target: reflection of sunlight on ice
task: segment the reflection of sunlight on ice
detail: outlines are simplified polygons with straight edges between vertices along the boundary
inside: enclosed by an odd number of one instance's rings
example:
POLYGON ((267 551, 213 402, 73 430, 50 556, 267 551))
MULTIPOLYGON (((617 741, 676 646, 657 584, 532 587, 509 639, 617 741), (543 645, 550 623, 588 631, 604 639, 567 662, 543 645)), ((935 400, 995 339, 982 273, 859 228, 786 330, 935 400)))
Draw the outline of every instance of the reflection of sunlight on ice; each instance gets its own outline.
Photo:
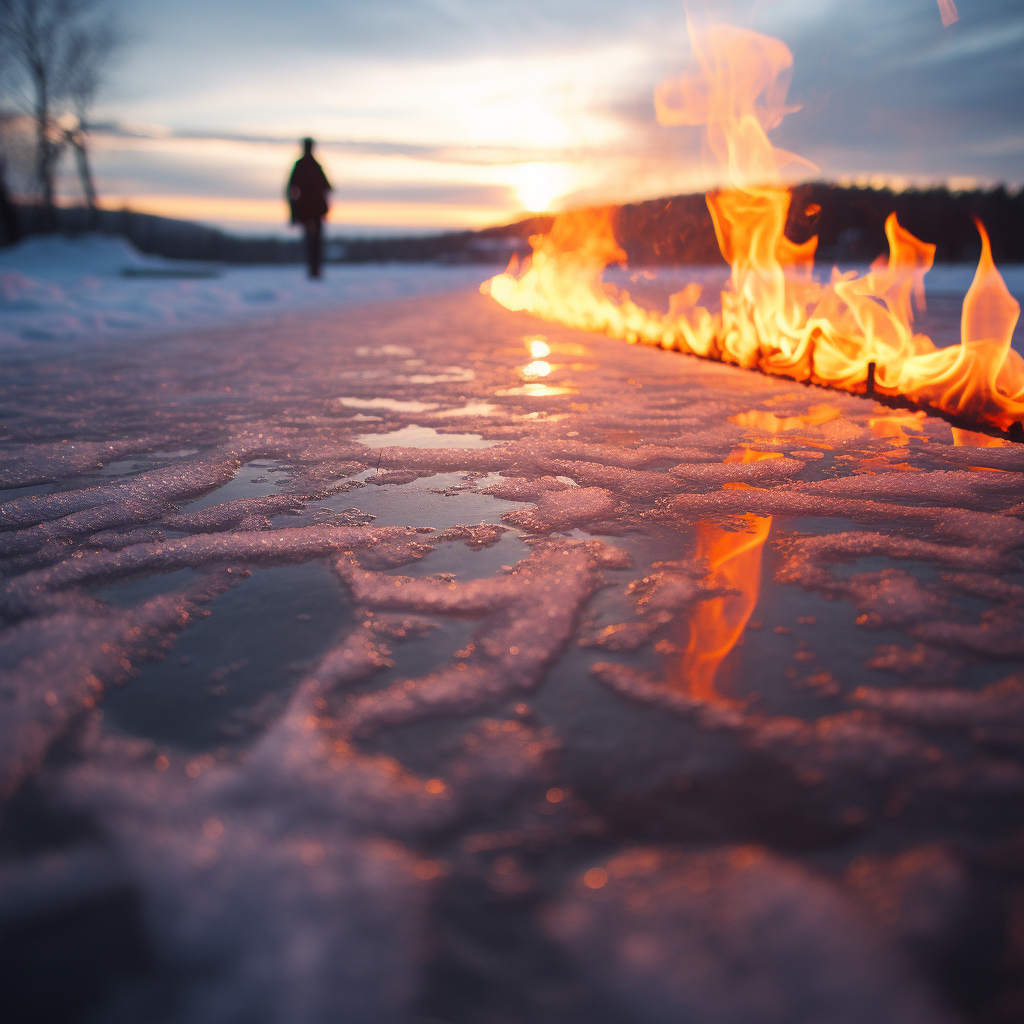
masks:
POLYGON ((496 396, 512 396, 545 397, 578 393, 577 389, 569 387, 561 387, 535 383, 527 383, 520 386, 496 391, 496 396))
POLYGON ((415 413, 436 409, 438 403, 428 403, 416 401, 404 401, 391 398, 379 398, 363 399, 351 397, 342 397, 337 400, 338 404, 347 408, 364 409, 382 409, 400 413, 404 412, 415 413))
POLYGON ((475 416, 490 416, 499 411, 499 407, 492 403, 484 402, 471 402, 461 407, 440 411, 433 414, 433 418, 440 418, 475 416))
POLYGON ((523 340, 533 359, 538 360, 546 358, 551 353, 551 349, 543 335, 533 335, 531 336, 526 336, 523 340))
POLYGON ((427 449, 454 448, 485 448, 501 443, 501 440, 485 440, 478 434, 473 433, 459 434, 443 434, 431 427, 412 424, 398 430, 386 433, 369 433, 357 436, 357 440, 368 447, 380 448, 397 446, 427 449))
POLYGON ((535 360, 523 368, 521 372, 523 376, 527 378, 534 377, 546 377, 551 373, 552 369, 551 364, 542 360, 535 360))

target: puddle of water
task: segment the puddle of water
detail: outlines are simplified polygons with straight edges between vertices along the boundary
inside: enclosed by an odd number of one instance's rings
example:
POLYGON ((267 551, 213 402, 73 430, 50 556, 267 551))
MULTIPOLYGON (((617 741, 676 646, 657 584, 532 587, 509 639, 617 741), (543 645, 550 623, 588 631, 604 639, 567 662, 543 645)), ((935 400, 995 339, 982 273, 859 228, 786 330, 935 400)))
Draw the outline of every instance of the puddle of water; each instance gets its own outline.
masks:
POLYGON ((325 651, 350 620, 351 607, 347 594, 332 570, 320 562, 261 570, 210 603, 211 617, 199 620, 181 634, 164 660, 143 665, 139 675, 123 687, 111 691, 104 703, 106 718, 113 726, 157 742, 187 749, 208 749, 245 739, 238 725, 261 700, 277 695, 283 702, 301 672, 300 664, 312 661, 325 651))
POLYGON ((262 497, 281 493, 279 486, 287 477, 288 468, 275 461, 269 460, 257 460, 241 467, 230 481, 203 497, 181 508, 181 512, 196 512, 214 505, 242 498, 262 497))
POLYGON ((144 452, 108 463, 87 475, 91 476, 112 477, 134 474, 143 471, 153 469, 198 453, 198 449, 183 449, 175 451, 164 451, 144 452))
POLYGON ((454 366, 443 368, 443 372, 435 374, 414 374, 404 378, 396 377, 395 381, 418 385, 446 383, 465 383, 475 380, 475 370, 454 366))
MULTIPOLYGON (((445 542, 438 544, 437 549, 415 564, 394 570, 399 574, 419 578, 441 573, 452 573, 461 581, 497 576, 505 565, 513 565, 530 555, 531 549, 517 532, 509 531, 501 536, 498 542, 490 547, 477 550, 471 549, 462 542, 445 542)), ((430 540, 430 535, 424 535, 424 541, 430 540)))
POLYGON ((497 396, 547 397, 578 393, 578 389, 567 387, 561 387, 535 383, 529 383, 520 386, 496 391, 497 396))
POLYGON ((472 433, 459 434, 439 433, 435 428, 413 424, 388 433, 369 433, 357 436, 357 440, 368 447, 377 448, 397 446, 427 449, 468 449, 485 448, 504 443, 500 440, 485 440, 481 435, 472 433))
POLYGON ((475 416, 490 416, 500 411, 500 407, 489 402, 472 402, 461 407, 440 411, 434 414, 434 418, 441 418, 475 416))
POLYGON ((42 484, 33 485, 22 487, 0 489, 0 503, 4 503, 10 501, 23 497, 53 493, 56 489, 56 483, 44 483, 42 484))
MULTIPOLYGON (((500 523, 502 514, 513 510, 529 507, 527 503, 510 501, 483 494, 481 490, 501 481, 501 474, 491 473, 472 484, 467 482, 462 473, 443 473, 401 484, 368 485, 355 493, 350 491, 331 496, 323 501, 309 504, 309 511, 324 507, 339 512, 354 507, 375 517, 374 526, 430 526, 439 530, 458 525, 476 525, 480 523, 500 523)), ((356 479, 374 477, 374 470, 369 470, 356 479)), ((300 521, 292 518, 292 525, 300 521)))
POLYGON ((105 585, 87 588, 87 592, 97 599, 120 608, 129 608, 159 595, 181 590, 197 582, 201 577, 201 573, 196 569, 186 568, 167 573, 154 574, 105 585))
POLYGON ((437 409, 438 403, 421 402, 412 400, 406 401, 387 398, 362 399, 350 397, 344 397, 337 400, 339 405, 347 408, 362 409, 378 409, 401 413, 420 413, 437 409))

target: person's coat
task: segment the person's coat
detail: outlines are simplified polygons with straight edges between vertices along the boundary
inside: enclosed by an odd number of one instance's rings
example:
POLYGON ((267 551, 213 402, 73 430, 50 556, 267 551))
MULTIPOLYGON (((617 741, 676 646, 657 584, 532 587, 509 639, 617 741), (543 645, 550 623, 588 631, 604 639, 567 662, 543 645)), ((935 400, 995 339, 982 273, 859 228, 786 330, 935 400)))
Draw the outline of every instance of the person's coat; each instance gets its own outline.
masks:
POLYGON ((320 220, 328 213, 327 193, 331 188, 321 166, 313 156, 306 154, 296 162, 289 180, 287 194, 291 209, 291 218, 293 225, 320 220))

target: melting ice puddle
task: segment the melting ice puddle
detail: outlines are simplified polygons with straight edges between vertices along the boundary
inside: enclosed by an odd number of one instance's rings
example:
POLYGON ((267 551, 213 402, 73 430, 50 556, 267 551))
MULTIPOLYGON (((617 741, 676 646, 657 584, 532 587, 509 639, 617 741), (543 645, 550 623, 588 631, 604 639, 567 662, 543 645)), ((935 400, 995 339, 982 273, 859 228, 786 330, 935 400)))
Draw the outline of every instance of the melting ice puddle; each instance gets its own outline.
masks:
POLYGON ((261 459, 243 465, 235 474, 232 480, 203 497, 181 508, 182 512, 196 512, 214 505, 242 498, 263 497, 282 493, 277 484, 286 478, 289 468, 275 461, 261 459))
MULTIPOLYGON (((324 508, 341 511, 354 507, 375 517, 373 526, 429 526, 439 530, 458 525, 471 526, 486 522, 500 524, 502 515, 512 510, 530 507, 528 503, 509 501, 479 492, 501 481, 501 475, 492 473, 469 484, 462 473, 442 473, 400 484, 368 485, 357 492, 349 491, 333 495, 323 501, 310 504, 309 509, 324 508)), ((371 469, 355 479, 373 478, 375 471, 371 469)), ((302 521, 291 517, 290 526, 302 521)), ((436 568, 432 571, 455 571, 436 568)))
POLYGON ((50 482, 45 483, 13 488, 0 489, 0 503, 5 503, 19 498, 53 493, 56 489, 56 483, 50 482))
POLYGON ((440 433, 434 428, 412 424, 398 430, 387 433, 369 433, 357 436, 357 440, 369 447, 378 448, 395 446, 428 449, 439 449, 444 448, 467 449, 485 448, 504 443, 500 440, 485 440, 480 434, 468 433, 462 434, 440 433))
POLYGON ((337 400, 339 405, 347 408, 362 409, 378 409, 401 413, 421 413, 438 408, 438 403, 429 403, 412 400, 406 401, 389 398, 382 398, 362 399, 351 397, 343 397, 337 400))
POLYGON ((203 574, 196 569, 186 568, 167 573, 157 573, 131 578, 127 580, 99 586, 86 588, 90 595, 102 601, 120 608, 129 608, 140 604, 156 596, 182 590, 198 582, 203 574))
MULTIPOLYGON (((163 661, 142 664, 140 674, 124 686, 109 691, 103 704, 108 721, 125 732, 149 738, 158 743, 193 749, 209 749, 247 738, 245 723, 261 700, 287 699, 299 674, 296 664, 312 661, 326 650, 350 621, 351 606, 343 585, 330 568, 316 561, 304 564, 256 570, 253 575, 209 604, 210 618, 200 619, 182 632, 163 661)), ((274 714, 270 707, 263 718, 274 714)))
POLYGON ((198 449, 192 448, 173 451, 160 450, 149 452, 141 452, 127 458, 108 463, 86 475, 108 477, 115 477, 134 474, 166 465, 198 453, 198 449))

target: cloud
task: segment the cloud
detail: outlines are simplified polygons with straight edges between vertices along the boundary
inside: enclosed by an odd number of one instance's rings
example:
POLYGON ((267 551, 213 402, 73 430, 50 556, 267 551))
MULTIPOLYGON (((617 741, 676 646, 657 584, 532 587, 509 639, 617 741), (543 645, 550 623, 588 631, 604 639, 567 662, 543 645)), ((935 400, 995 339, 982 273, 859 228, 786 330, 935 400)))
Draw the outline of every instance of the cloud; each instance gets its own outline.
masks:
MULTIPOLYGON (((112 119, 101 170, 123 192, 218 196, 275 200, 298 136, 311 133, 321 140, 320 154, 353 206, 427 209, 492 211, 495 220, 515 210, 514 194, 525 194, 526 167, 535 180, 542 164, 579 200, 628 199, 711 185, 715 177, 702 160, 699 132, 656 126, 650 98, 658 81, 681 70, 689 55, 681 0, 520 0, 380 0, 372 5, 313 0, 288 8, 262 0, 182 0, 172 5, 143 0, 130 9, 135 46, 112 79, 99 112, 112 119), (131 145, 131 134, 167 137, 145 140, 131 145)), ((973 0, 960 6, 960 22, 943 29, 933 0, 693 0, 693 9, 781 37, 795 54, 791 99, 803 106, 772 134, 775 144, 806 156, 831 177, 878 173, 936 180, 956 174, 1015 181, 1024 176, 1017 140, 1024 135, 1024 9, 1019 0, 973 0)))

